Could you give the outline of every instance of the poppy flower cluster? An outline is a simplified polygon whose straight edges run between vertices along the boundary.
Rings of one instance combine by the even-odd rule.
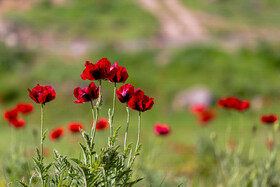
[[[127,103],[130,108],[137,111],[142,112],[146,111],[151,109],[154,104],[154,99],[149,97],[145,95],[143,91],[138,88],[135,91],[133,85],[129,84],[126,84],[122,86],[116,92],[118,98],[121,103]]]
[[[250,102],[246,100],[239,100],[238,98],[234,97],[227,97],[223,99],[220,99],[218,102],[218,106],[223,108],[230,109],[242,112],[246,111],[250,106]]]
[[[216,114],[216,112],[215,111],[208,108],[204,105],[200,104],[194,104],[189,107],[189,111],[193,114],[197,116],[197,120],[199,125],[204,126],[208,125],[214,118],[215,120]]]
[[[128,74],[126,68],[118,65],[116,61],[112,66],[110,61],[106,58],[102,58],[94,64],[93,64],[88,61],[86,61],[84,70],[80,77],[84,80],[88,79],[92,81],[96,80],[108,80],[109,82],[120,83],[124,83],[128,78]],[[127,103],[130,108],[137,111],[143,112],[151,109],[154,103],[154,99],[149,97],[145,95],[143,91],[139,89],[134,90],[133,85],[129,84],[125,84],[119,88],[116,92],[118,98],[121,103]],[[77,99],[74,103],[85,103],[85,102],[97,99],[99,95],[99,87],[96,87],[93,81],[89,86],[83,89],[79,88],[80,87],[75,88],[73,94]]]
[[[156,122],[154,126],[154,132],[156,135],[163,136],[169,135],[171,130],[170,129],[169,125],[160,123],[161,122]]]
[[[127,80],[128,76],[127,69],[121,66],[118,66],[118,64],[116,61],[111,67],[111,62],[106,58],[102,58],[94,64],[93,64],[88,61],[86,61],[85,66],[86,67],[81,75],[81,77],[84,81],[85,80],[87,79],[92,81],[97,80],[102,80],[106,79],[110,82],[116,82],[114,83],[124,82]]]
[[[23,118],[19,119],[19,115],[20,113],[24,115],[31,113],[33,110],[33,105],[30,103],[18,103],[13,109],[7,110],[5,111],[3,116],[5,120],[15,128],[21,128],[25,126],[25,120]]]

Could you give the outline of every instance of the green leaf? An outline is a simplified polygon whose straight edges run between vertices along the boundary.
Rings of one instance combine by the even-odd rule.
[[[17,180],[16,181],[22,185],[20,186],[27,187],[31,187],[29,185],[21,181]]]
[[[42,141],[44,141],[46,137],[46,135],[48,130],[45,130],[44,134],[43,132]]]

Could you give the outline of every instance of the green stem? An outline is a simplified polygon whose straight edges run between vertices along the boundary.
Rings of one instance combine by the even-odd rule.
[[[44,158],[43,153],[43,133],[44,119],[44,104],[41,104],[41,162],[43,162],[43,156]]]
[[[124,144],[124,151],[126,149],[127,145],[127,139],[129,126],[130,116],[128,104],[126,105],[127,117],[127,123],[125,135]]]
[[[115,110],[116,100],[116,92],[117,88],[116,83],[114,83],[114,87],[113,100],[113,106],[112,111],[110,115],[110,135],[112,139],[113,136],[113,122]]]
[[[44,158],[43,151],[43,135],[44,119],[44,104],[41,104],[41,164],[44,165],[43,162]],[[42,185],[43,187],[45,186],[45,182],[43,178],[42,177],[41,175],[41,179]]]
[[[92,104],[91,105],[92,117],[93,117],[92,121],[93,121],[91,129],[91,137],[93,137],[93,132],[95,128],[94,129],[94,124],[96,120],[95,121],[94,107],[92,99],[90,103]]]
[[[139,111],[138,125],[138,135],[136,147],[135,151],[138,149],[140,141],[141,127],[141,112]]]

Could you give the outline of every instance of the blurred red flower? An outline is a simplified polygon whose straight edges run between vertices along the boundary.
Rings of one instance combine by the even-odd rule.
[[[77,122],[71,122],[70,124],[69,122],[68,128],[72,133],[76,133],[80,132],[80,129],[84,129],[83,125],[81,123]]]
[[[220,99],[218,102],[218,106],[223,108],[236,110],[239,111],[243,112],[247,110],[250,106],[250,105],[249,101],[245,100],[242,101],[235,97],[227,97],[223,99]]]
[[[29,97],[35,101],[36,103],[40,103],[44,104],[51,101],[56,98],[56,93],[54,89],[50,86],[48,85],[44,86],[40,86],[38,83],[37,86],[32,89],[32,92],[29,88],[28,90],[30,94],[29,93]]]
[[[128,76],[128,74],[126,68],[121,66],[118,66],[118,64],[116,61],[113,66],[110,67],[110,71],[112,72],[111,78],[110,76],[108,80],[110,82],[120,83],[118,82],[125,82],[127,80]]]
[[[16,129],[21,128],[23,128],[25,126],[25,122],[24,119],[19,119],[21,120],[16,119],[12,121],[11,122],[12,126],[16,128]]]
[[[151,109],[154,104],[154,98],[149,98],[148,96],[144,95],[144,92],[138,88],[138,89],[135,90],[134,93],[133,97],[129,100],[128,105],[128,106],[134,110],[140,111],[143,112]]]
[[[236,110],[238,110],[242,112],[245,111],[250,108],[250,102],[246,100],[242,100],[244,101],[240,101],[239,104],[239,106],[238,104]]]
[[[206,111],[206,106],[203,104],[192,104],[194,105],[190,105],[189,110],[192,114],[198,114],[204,111],[205,109]]]
[[[199,125],[200,123],[203,127],[204,126],[210,123],[216,116],[216,115],[215,111],[207,109],[205,109],[205,110],[199,113],[198,115],[198,119]]]
[[[110,69],[111,67],[111,62],[106,58],[102,58],[94,64],[93,64],[88,61],[86,61],[85,66],[86,67],[81,75],[81,77],[83,80],[87,80],[86,79],[94,81],[95,80],[106,79],[110,77],[116,70],[111,71]]]
[[[132,84],[126,84],[122,86],[117,90],[116,89],[116,93],[118,98],[121,103],[126,103],[131,99],[134,94],[134,88]]]
[[[99,130],[104,130],[108,128],[109,127],[109,123],[107,119],[105,118],[100,118],[97,123],[96,125],[96,129]]]
[[[273,149],[275,144],[274,140],[270,138],[269,137],[266,141],[266,147],[269,149]]]
[[[236,107],[239,103],[239,99],[238,99],[235,97],[227,97],[223,99],[220,99],[218,102],[218,106],[229,109],[237,108]]]
[[[274,124],[278,119],[278,116],[273,114],[268,114],[270,115],[265,115],[261,116],[261,122],[268,125]]]
[[[154,132],[156,135],[165,136],[171,133],[169,132],[171,131],[169,126],[167,124],[163,124],[159,122],[156,122],[154,126]]]
[[[13,109],[11,110],[7,110],[5,111],[3,116],[5,120],[6,120],[10,123],[15,120],[17,120],[18,114],[19,111],[17,109]]]
[[[58,139],[64,134],[64,130],[63,127],[57,127],[53,129],[52,129],[50,133],[50,139],[54,141]]]
[[[33,105],[30,103],[19,103],[16,107],[17,110],[22,113],[25,114],[29,113],[33,111]]]
[[[88,86],[82,89],[79,87],[75,88],[73,92],[74,96],[78,99],[77,100],[73,102],[75,103],[83,103],[93,100],[97,99],[99,96],[99,87],[96,87],[94,83],[95,82],[91,82]]]

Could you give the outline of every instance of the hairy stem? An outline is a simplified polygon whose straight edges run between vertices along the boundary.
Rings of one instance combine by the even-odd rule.
[[[91,103],[92,118],[92,122],[91,133],[91,137],[93,137],[94,126],[95,120],[96,122],[95,116],[95,112],[94,107],[92,99],[90,103]]]
[[[134,150],[137,150],[139,146],[140,142],[141,127],[141,112],[139,111],[138,125],[138,136],[137,140],[136,149]]]
[[[43,162],[43,134],[44,120],[44,104],[41,104],[41,162]]]
[[[43,140],[44,142],[43,138],[43,134],[44,122],[44,104],[41,104],[41,160],[40,160],[42,165],[44,165],[43,162],[44,158],[43,151]],[[44,179],[43,179],[41,175],[41,179],[42,185],[44,187],[45,185]]]
[[[127,145],[127,141],[128,131],[129,127],[130,115],[128,104],[126,105],[127,117],[127,123],[125,135],[124,144],[124,151],[126,149]]]
[[[113,99],[113,105],[112,110],[111,112],[109,121],[110,125],[110,135],[112,139],[113,136],[113,122],[115,110],[116,100],[116,91],[117,87],[115,82],[114,84],[114,88]]]

